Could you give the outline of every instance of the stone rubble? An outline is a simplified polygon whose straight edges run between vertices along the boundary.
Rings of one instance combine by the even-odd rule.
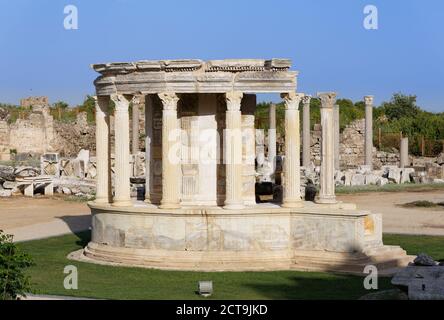
[[[406,267],[402,269],[392,278],[391,283],[407,293],[410,300],[444,300],[444,266],[433,260],[433,258],[424,253],[420,253],[415,259],[413,263],[411,263]]]

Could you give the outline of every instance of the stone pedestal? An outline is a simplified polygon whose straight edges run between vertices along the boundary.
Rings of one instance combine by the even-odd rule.
[[[180,161],[179,148],[180,130],[178,130],[177,105],[179,98],[175,93],[160,93],[158,95],[161,100],[163,105],[162,130],[162,193],[161,208],[166,209],[180,208],[179,187]]]
[[[109,96],[101,96],[95,97],[96,119],[96,192],[96,197],[95,202],[100,203],[109,203],[111,200],[110,184],[109,161],[109,117],[108,112],[109,100]]]
[[[373,96],[364,96],[365,108],[365,164],[372,168],[373,164],[372,165],[373,153],[373,100]]]
[[[301,94],[290,92],[281,95],[284,100],[285,106],[285,148],[284,171],[283,201],[282,206],[289,208],[302,206],[302,202],[300,188],[300,136],[299,113],[299,104],[304,94]]]
[[[310,166],[311,160],[311,149],[310,151],[311,143],[310,120],[310,106],[311,96],[307,95],[303,97],[303,128],[302,155],[303,165],[306,169]]]
[[[317,94],[321,100],[321,125],[322,129],[321,148],[321,160],[320,183],[320,191],[317,203],[328,204],[336,203],[334,173],[335,173],[334,166],[334,140],[335,136],[334,131],[334,112],[333,110],[336,99],[336,93],[329,92]]]
[[[226,198],[224,208],[232,210],[241,209],[244,207],[242,196],[242,143],[241,120],[241,113],[240,108],[243,95],[241,92],[227,92],[226,97],[227,109],[226,114],[225,149],[226,181]]]
[[[118,94],[110,96],[115,104],[115,185],[114,183],[115,191],[113,206],[131,206],[130,189],[130,168],[129,164],[130,162],[129,139],[129,115],[128,111],[129,105],[129,100],[123,95]]]

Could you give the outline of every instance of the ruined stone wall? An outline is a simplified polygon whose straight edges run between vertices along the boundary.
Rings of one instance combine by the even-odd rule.
[[[25,107],[44,106],[48,106],[49,104],[49,100],[47,96],[43,96],[41,97],[28,97],[20,100],[20,105],[21,107]]]
[[[42,153],[52,151],[51,147],[54,137],[54,132],[53,119],[46,110],[42,112],[36,112],[29,115],[29,118],[25,119],[18,119],[13,123],[9,125],[9,150],[15,149],[19,153]]]
[[[62,156],[65,157],[75,157],[81,149],[90,150],[91,154],[95,154],[96,145],[95,138],[95,125],[87,123],[86,113],[79,113],[77,116],[76,121],[72,123],[56,122],[54,124],[55,139],[51,147]]]
[[[344,169],[357,167],[364,164],[364,147],[365,129],[365,119],[358,119],[347,125],[341,133],[340,138],[340,166]],[[386,165],[399,165],[399,154],[380,151],[377,151],[375,147],[373,150],[373,164],[374,168],[380,168]],[[321,128],[320,124],[315,124],[311,133],[311,160],[316,166],[320,166]]]

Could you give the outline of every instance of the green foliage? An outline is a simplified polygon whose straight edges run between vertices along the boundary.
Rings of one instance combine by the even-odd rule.
[[[25,295],[25,293],[31,289],[30,286],[29,276],[25,275],[24,270],[34,264],[29,256],[29,255],[23,252],[14,244],[12,235],[5,234],[0,229],[0,300],[7,300],[16,299],[18,295]]]
[[[380,107],[375,108],[374,114],[375,122],[374,120],[375,127],[381,128],[383,133],[388,133],[399,134],[401,131],[404,136],[409,138],[409,149],[410,153],[417,155],[421,154],[421,149],[422,139],[426,140],[427,148],[426,153],[434,155],[442,151],[443,146],[442,142],[444,139],[444,114],[428,112],[421,109],[416,103],[416,96],[412,95],[404,95],[400,93],[396,93],[389,102],[383,102]],[[399,139],[395,138],[393,146],[397,148],[399,144]]]
[[[80,113],[81,112],[86,112],[87,114],[87,121],[90,123],[94,123],[95,121],[95,100],[93,96],[87,95],[82,105],[78,107]]]
[[[418,115],[421,110],[416,104],[416,95],[404,95],[401,93],[395,93],[389,102],[384,102],[381,106],[385,114],[390,121],[400,119],[404,117],[407,118],[412,118]]]

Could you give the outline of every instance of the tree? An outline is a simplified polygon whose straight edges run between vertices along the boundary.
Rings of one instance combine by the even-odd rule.
[[[69,106],[66,102],[62,101],[59,101],[53,104],[53,108],[57,111],[59,121],[62,117],[62,114]]]
[[[415,118],[421,110],[416,104],[416,95],[406,95],[399,93],[395,93],[389,102],[384,102],[382,105],[385,114],[389,120],[396,120],[405,117],[410,117]]]
[[[17,299],[17,296],[23,295],[31,290],[30,283],[30,278],[23,271],[34,264],[29,255],[21,251],[13,242],[13,236],[5,234],[1,229],[0,231],[0,300],[6,300]]]

